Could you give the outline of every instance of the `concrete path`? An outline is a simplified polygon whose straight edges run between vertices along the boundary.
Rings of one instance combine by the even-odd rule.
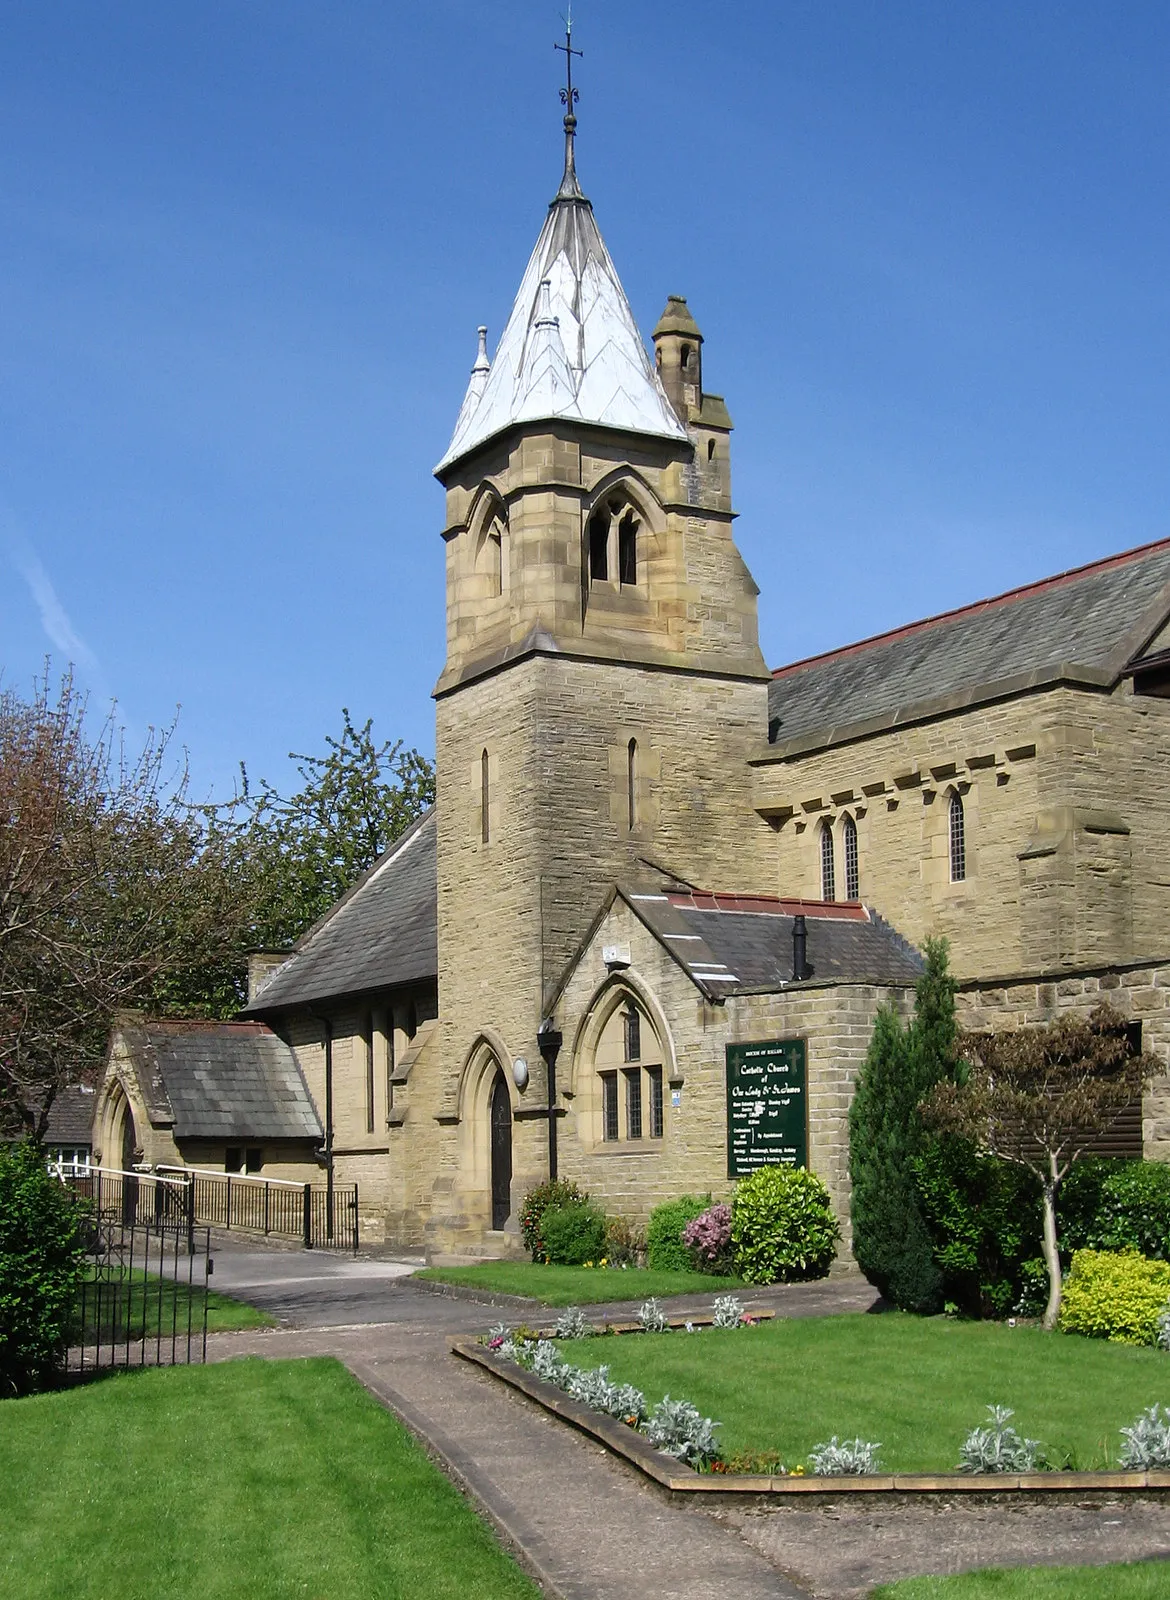
[[[269,1331],[216,1336],[209,1340],[209,1357],[335,1355],[418,1435],[491,1521],[550,1595],[565,1600],[764,1600],[862,1600],[873,1585],[903,1576],[1002,1565],[1093,1563],[1170,1556],[1170,1506],[1121,1498],[1103,1506],[936,1507],[777,1509],[719,1514],[671,1504],[629,1468],[478,1370],[450,1356],[449,1338],[522,1315],[424,1290],[408,1278],[412,1263],[220,1247],[212,1282],[274,1312],[286,1326]],[[785,1315],[823,1315],[874,1307],[875,1297],[867,1285],[847,1279],[761,1291],[751,1297]],[[595,1320],[620,1317],[624,1307],[598,1307]]]

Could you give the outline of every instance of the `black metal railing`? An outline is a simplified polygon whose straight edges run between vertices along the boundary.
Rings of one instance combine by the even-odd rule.
[[[83,1374],[145,1366],[202,1363],[206,1360],[208,1281],[212,1268],[209,1230],[154,1226],[153,1221],[131,1222],[93,1212],[89,1259],[76,1298],[67,1367],[70,1373]]]
[[[315,1185],[259,1176],[160,1165],[154,1172],[130,1172],[96,1167],[84,1174],[63,1177],[64,1182],[91,1201],[96,1216],[125,1224],[148,1223],[156,1229],[190,1234],[195,1227],[213,1227],[233,1231],[255,1232],[298,1241],[305,1248],[326,1247],[358,1252],[358,1185]]]

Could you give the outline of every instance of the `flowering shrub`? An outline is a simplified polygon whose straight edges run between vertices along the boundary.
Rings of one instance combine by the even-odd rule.
[[[1009,1422],[1014,1413],[1010,1408],[988,1405],[989,1426],[977,1427],[971,1431],[961,1446],[958,1470],[970,1473],[1016,1473],[1031,1472],[1044,1465],[1039,1441],[1022,1438]]]
[[[560,1339],[574,1339],[591,1337],[595,1330],[578,1307],[568,1307],[559,1315],[555,1327],[555,1336]]]
[[[866,1441],[856,1438],[851,1441],[839,1440],[835,1434],[829,1441],[816,1445],[809,1453],[808,1460],[815,1476],[845,1476],[870,1475],[879,1471],[880,1463],[877,1454],[881,1444]]]
[[[669,1327],[668,1319],[657,1298],[652,1297],[641,1305],[638,1315],[639,1321],[644,1332],[666,1332]]]
[[[550,1207],[586,1203],[590,1197],[574,1183],[566,1180],[554,1180],[541,1183],[528,1192],[521,1207],[519,1225],[522,1237],[534,1261],[545,1261],[545,1247],[541,1225],[544,1214]]]
[[[664,1453],[687,1464],[698,1467],[707,1464],[719,1453],[713,1430],[720,1425],[702,1416],[694,1405],[684,1400],[675,1401],[667,1394],[653,1410],[645,1429],[649,1442]]]
[[[1154,1343],[1159,1349],[1170,1350],[1170,1302],[1165,1309],[1159,1313],[1155,1323],[1155,1336]]]
[[[737,1328],[743,1323],[744,1315],[743,1305],[734,1295],[716,1297],[713,1309],[713,1319],[715,1327],[726,1328]]]
[[[1156,1340],[1158,1320],[1170,1295],[1170,1264],[1149,1260],[1135,1252],[1116,1253],[1079,1249],[1073,1256],[1071,1269],[1064,1285],[1059,1325],[1062,1331],[1134,1345],[1150,1345]]]
[[[1170,1408],[1154,1405],[1144,1412],[1131,1427],[1120,1430],[1125,1441],[1120,1453],[1119,1461],[1122,1468],[1140,1470],[1170,1470]]]
[[[724,1272],[731,1264],[731,1207],[721,1202],[713,1205],[689,1221],[682,1230],[682,1242],[691,1251],[694,1262],[700,1269],[712,1272]]]
[[[822,1277],[827,1273],[835,1254],[840,1232],[825,1185],[805,1168],[763,1167],[737,1182],[732,1202],[732,1238],[736,1271],[751,1284]]]

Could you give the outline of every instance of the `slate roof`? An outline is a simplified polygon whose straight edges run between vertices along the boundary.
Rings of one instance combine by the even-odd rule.
[[[91,1134],[96,1098],[94,1089],[82,1086],[67,1086],[58,1092],[50,1109],[44,1140],[49,1145],[79,1146],[91,1144]]]
[[[1170,540],[1164,540],[776,670],[769,692],[769,743],[792,749],[814,748],[1060,680],[1112,687],[1133,657],[1147,642],[1170,607]]]
[[[324,1135],[320,1120],[292,1050],[263,1024],[256,1022],[147,1021],[121,1023],[120,1029],[139,1079],[148,1089],[153,1114],[169,1105],[175,1139],[194,1138],[321,1141]]]
[[[644,345],[628,301],[587,199],[581,194],[573,170],[570,155],[561,189],[552,203],[492,362],[487,361],[485,330],[480,330],[479,351],[448,450],[435,470],[440,472],[516,422],[561,418],[686,441],[686,432],[673,410]]]
[[[808,981],[816,983],[915,984],[925,965],[919,952],[865,905],[676,891],[657,892],[621,891],[633,911],[676,959],[699,989],[712,998],[751,992],[773,992],[793,985],[793,920],[798,913],[806,917],[807,960],[812,969]]]
[[[244,1013],[256,1016],[437,977],[436,815],[433,806],[389,849],[360,881],[299,941],[288,961],[275,972]]]

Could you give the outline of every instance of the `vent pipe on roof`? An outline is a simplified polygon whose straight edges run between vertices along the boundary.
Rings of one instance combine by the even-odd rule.
[[[796,914],[793,920],[793,981],[801,981],[812,975],[807,960],[807,936],[806,919],[804,914]]]

